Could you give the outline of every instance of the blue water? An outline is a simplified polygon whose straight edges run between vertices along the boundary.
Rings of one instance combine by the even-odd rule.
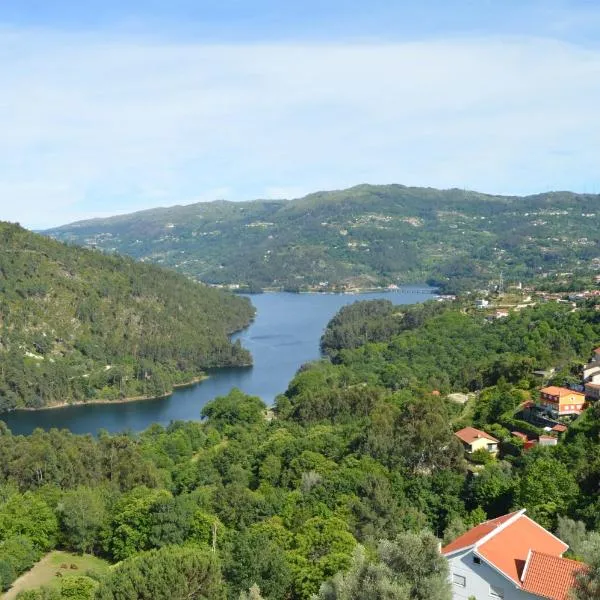
[[[270,405],[275,397],[286,390],[289,382],[302,364],[319,358],[319,341],[326,324],[342,306],[360,300],[385,298],[396,304],[410,304],[432,299],[432,294],[416,293],[408,288],[400,291],[356,295],[267,293],[250,297],[257,310],[256,319],[250,327],[234,336],[253,354],[254,367],[217,370],[211,373],[209,378],[198,385],[178,390],[168,398],[116,404],[95,404],[72,406],[58,409],[37,411],[17,411],[0,416],[15,434],[29,434],[36,428],[66,428],[75,433],[96,433],[101,429],[113,432],[126,430],[141,431],[153,423],[167,424],[174,420],[198,420],[202,406],[215,397],[227,394],[235,386],[247,393],[259,396]]]

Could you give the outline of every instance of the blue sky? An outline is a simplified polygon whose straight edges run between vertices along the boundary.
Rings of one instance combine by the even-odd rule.
[[[600,3],[562,0],[425,0],[420,2],[332,0],[279,1],[105,0],[3,0],[0,4],[0,217],[38,229],[84,218],[203,200],[295,197],[319,189],[341,188],[363,182],[469,188],[498,193],[531,193],[555,188],[600,193]]]

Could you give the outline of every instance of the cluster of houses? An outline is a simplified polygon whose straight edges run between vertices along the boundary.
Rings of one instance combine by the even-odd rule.
[[[545,415],[554,420],[564,417],[576,417],[582,413],[588,402],[600,400],[600,348],[596,348],[593,352],[592,360],[584,366],[582,391],[556,386],[545,387],[540,390],[537,402],[529,402],[522,406],[526,411],[535,410],[539,414]],[[493,455],[497,454],[499,441],[493,436],[481,430],[471,427],[466,427],[455,433],[462,443],[466,453],[470,455],[479,450],[486,450]],[[549,446],[558,444],[558,437],[567,430],[567,425],[556,421],[550,421],[550,426],[545,427],[547,434],[538,435],[537,439],[532,439],[524,433],[517,431],[511,432],[514,437],[522,440],[526,451],[535,445]]]
[[[486,599],[525,600],[569,600],[578,574],[588,567],[583,563],[562,557],[569,546],[528,517],[524,509],[481,523],[441,548],[441,552],[448,560],[454,600]],[[555,419],[579,415],[585,408],[586,402],[600,399],[600,348],[596,348],[590,363],[583,370],[583,392],[555,386],[542,388],[535,406],[537,410]],[[484,450],[495,456],[498,452],[499,440],[487,433],[472,427],[466,427],[455,433],[468,454]],[[525,450],[535,445],[555,445],[567,426],[557,422],[546,435],[540,435],[537,440],[530,440],[527,435],[516,431],[511,434],[523,439]]]

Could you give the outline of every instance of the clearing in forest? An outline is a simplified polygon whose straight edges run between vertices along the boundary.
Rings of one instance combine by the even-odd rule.
[[[102,559],[88,554],[80,555],[62,551],[53,551],[46,555],[28,571],[16,580],[8,591],[2,596],[2,600],[14,600],[19,592],[45,586],[58,586],[61,579],[57,576],[57,572],[61,573],[63,577],[85,575],[87,571],[105,572],[109,566],[107,562]],[[70,565],[76,565],[78,569],[72,569]],[[67,568],[60,567],[65,564]]]

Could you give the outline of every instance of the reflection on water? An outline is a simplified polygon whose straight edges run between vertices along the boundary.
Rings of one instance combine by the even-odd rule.
[[[76,433],[97,433],[101,428],[112,432],[126,430],[141,431],[153,423],[167,424],[174,420],[198,420],[202,406],[214,397],[226,394],[235,386],[247,393],[259,396],[270,404],[278,394],[285,391],[289,382],[302,364],[319,357],[319,339],[327,323],[342,306],[358,300],[384,298],[398,304],[410,304],[432,299],[430,294],[397,292],[358,295],[268,293],[250,297],[257,310],[256,320],[248,329],[235,335],[254,357],[254,367],[213,370],[209,378],[198,385],[177,390],[172,397],[121,404],[93,404],[33,412],[17,411],[1,416],[14,433],[29,433],[36,428],[67,428]]]

